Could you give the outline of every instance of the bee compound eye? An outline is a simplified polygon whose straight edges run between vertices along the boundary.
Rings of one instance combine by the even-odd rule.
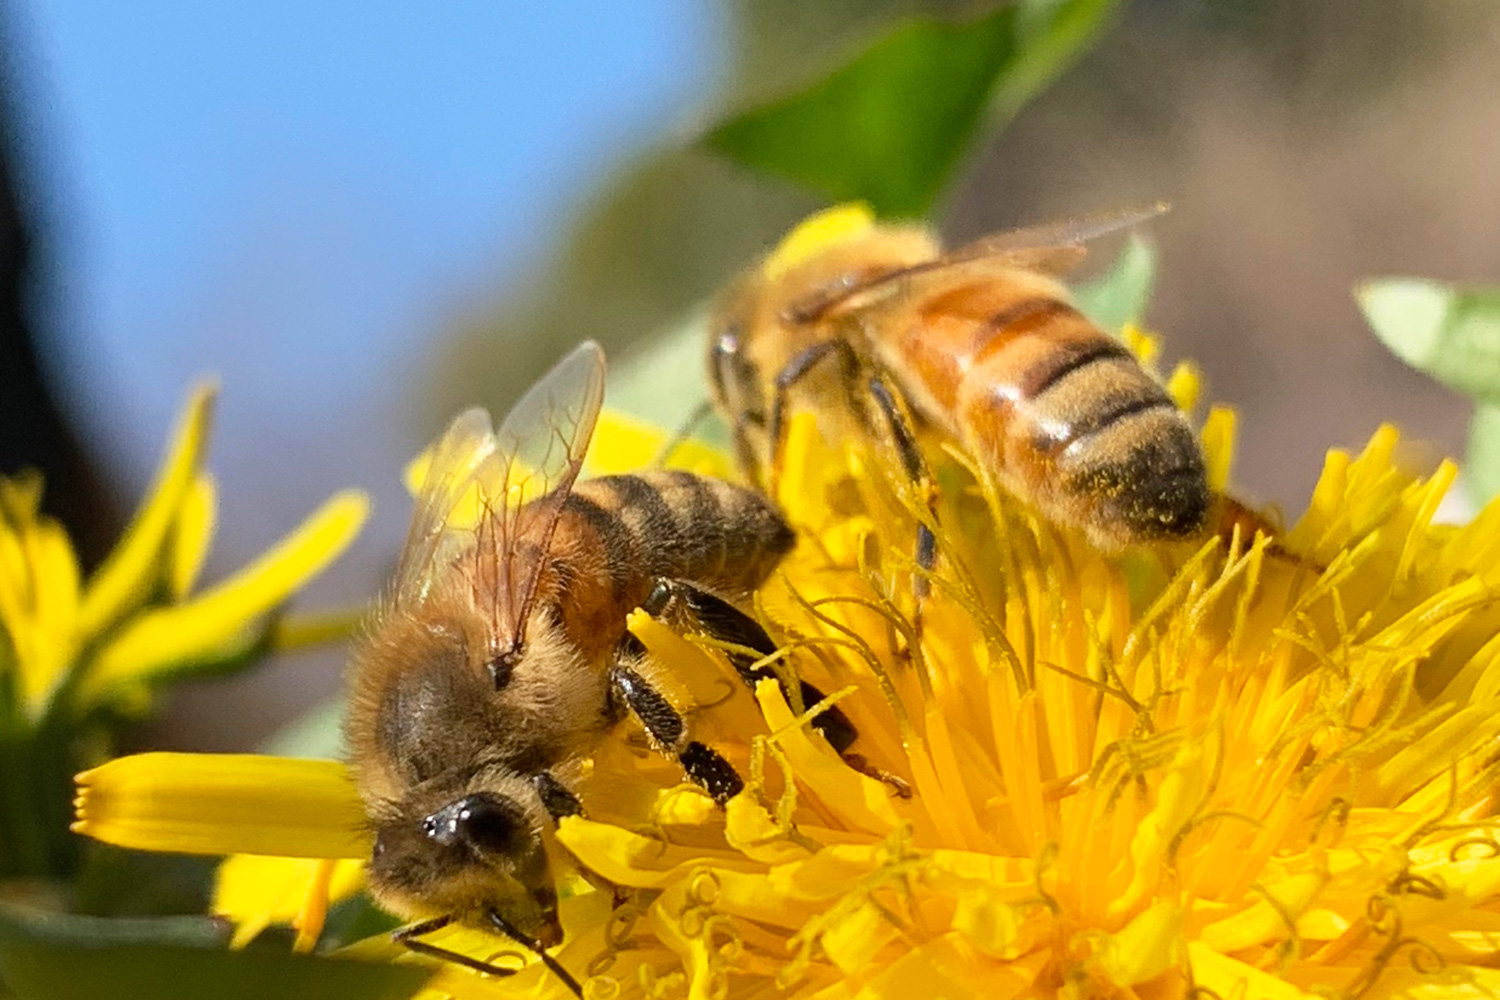
[[[496,796],[481,793],[469,796],[455,804],[454,826],[457,836],[470,846],[485,854],[503,854],[512,852],[518,847],[525,818],[519,807],[512,801]]]

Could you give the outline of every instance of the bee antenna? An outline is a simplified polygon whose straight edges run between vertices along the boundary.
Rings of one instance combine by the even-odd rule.
[[[581,999],[583,995],[582,987],[574,977],[544,949],[536,939],[519,931],[495,909],[490,908],[487,915],[490,923],[499,931],[535,953],[543,964],[566,985],[568,989]]]

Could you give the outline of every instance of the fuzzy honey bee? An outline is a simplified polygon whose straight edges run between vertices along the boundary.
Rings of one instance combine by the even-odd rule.
[[[1162,387],[1118,340],[1104,333],[1073,306],[1059,277],[1082,258],[1084,241],[1149,217],[1165,207],[1002,234],[944,253],[931,230],[911,225],[878,225],[862,206],[842,206],[808,219],[724,295],[714,321],[709,368],[715,401],[733,425],[742,463],[768,486],[776,479],[789,393],[843,394],[849,411],[870,426],[885,422],[911,478],[924,476],[910,423],[929,425],[960,444],[998,485],[1030,504],[1050,520],[1083,530],[1097,546],[1114,551],[1141,542],[1191,536],[1204,528],[1213,500],[1197,435]],[[918,556],[930,564],[932,541],[924,526]]]
[[[494,929],[530,947],[576,993],[579,983],[545,950],[561,941],[553,871],[564,861],[551,833],[557,819],[581,811],[580,801],[553,770],[584,755],[628,715],[637,718],[655,747],[676,757],[688,775],[722,803],[744,784],[721,754],[691,737],[688,721],[640,673],[645,647],[626,630],[626,615],[639,606],[762,653],[775,651],[767,633],[738,607],[792,546],[794,536],[770,502],[755,491],[685,472],[664,470],[577,480],[603,396],[604,359],[598,346],[583,344],[528,392],[494,433],[483,409],[461,414],[434,447],[393,583],[352,656],[346,738],[352,769],[375,837],[367,884],[380,905],[415,923],[395,933],[408,947],[497,975],[509,971],[420,940],[421,936],[453,922]],[[853,740],[853,729],[835,708],[813,722],[840,751]],[[744,653],[730,658],[748,682],[772,675]],[[816,703],[822,693],[804,684],[802,699]]]

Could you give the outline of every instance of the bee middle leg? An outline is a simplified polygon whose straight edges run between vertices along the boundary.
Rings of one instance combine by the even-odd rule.
[[[787,401],[792,388],[827,359],[837,358],[850,413],[864,414],[871,399],[885,421],[904,474],[932,518],[936,518],[936,489],[917,442],[909,409],[898,388],[877,367],[861,361],[854,347],[846,339],[836,338],[814,344],[798,353],[776,376],[768,424],[769,454],[768,490],[774,498],[785,448]],[[922,606],[929,593],[928,576],[936,564],[936,539],[929,525],[919,522],[913,555],[919,571],[911,583],[916,605],[913,625],[920,636]]]
[[[774,653],[778,647],[757,621],[724,599],[687,581],[660,578],[641,607],[653,617],[663,618],[674,604],[683,609],[691,620],[710,636],[723,642],[755,650],[754,656],[739,650],[725,650],[725,655],[745,683],[752,688],[761,680],[774,679],[792,704],[796,704],[782,677],[768,667],[755,665],[758,660]],[[860,772],[890,784],[902,798],[910,797],[910,788],[904,780],[874,768],[862,755],[849,750],[858,737],[858,731],[846,714],[836,705],[830,705],[813,717],[811,724],[849,765]],[[818,687],[799,679],[798,684],[801,703],[805,708],[822,702],[826,696]]]
[[[689,738],[686,721],[673,705],[634,668],[647,655],[644,645],[628,631],[617,647],[613,664],[608,672],[611,695],[641,721],[653,743],[665,752],[674,755],[689,777],[703,788],[721,805],[744,789],[744,782],[731,764],[716,751],[701,742]]]

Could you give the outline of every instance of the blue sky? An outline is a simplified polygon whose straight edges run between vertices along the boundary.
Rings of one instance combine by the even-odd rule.
[[[337,485],[390,482],[392,457],[415,445],[391,403],[446,323],[525,274],[593,178],[641,142],[686,119],[715,79],[720,57],[715,7],[683,0],[636,0],[628,4],[484,3],[91,3],[40,0],[14,9],[25,160],[36,202],[54,240],[46,250],[57,299],[47,319],[63,349],[55,361],[91,440],[130,491],[142,487],[184,388],[198,374],[216,371],[224,383],[213,467],[222,475],[228,548],[257,547]]]
[[[42,316],[57,348],[50,362],[86,439],[131,503],[144,488],[186,388],[195,377],[214,372],[223,384],[210,462],[220,486],[220,531],[207,572],[210,581],[259,553],[340,486],[366,486],[376,499],[375,519],[350,553],[310,590],[307,605],[366,601],[388,573],[410,509],[396,474],[422,441],[402,397],[447,325],[525,279],[595,178],[640,146],[688,120],[717,82],[723,45],[717,5],[681,0],[592,3],[473,2],[434,4],[257,2],[253,4],[34,0],[8,7],[24,181],[47,236],[41,252],[54,298]],[[155,736],[170,746],[236,750],[337,687],[340,654],[294,660],[176,695],[173,726]],[[219,711],[224,698],[239,699],[237,713]]]

